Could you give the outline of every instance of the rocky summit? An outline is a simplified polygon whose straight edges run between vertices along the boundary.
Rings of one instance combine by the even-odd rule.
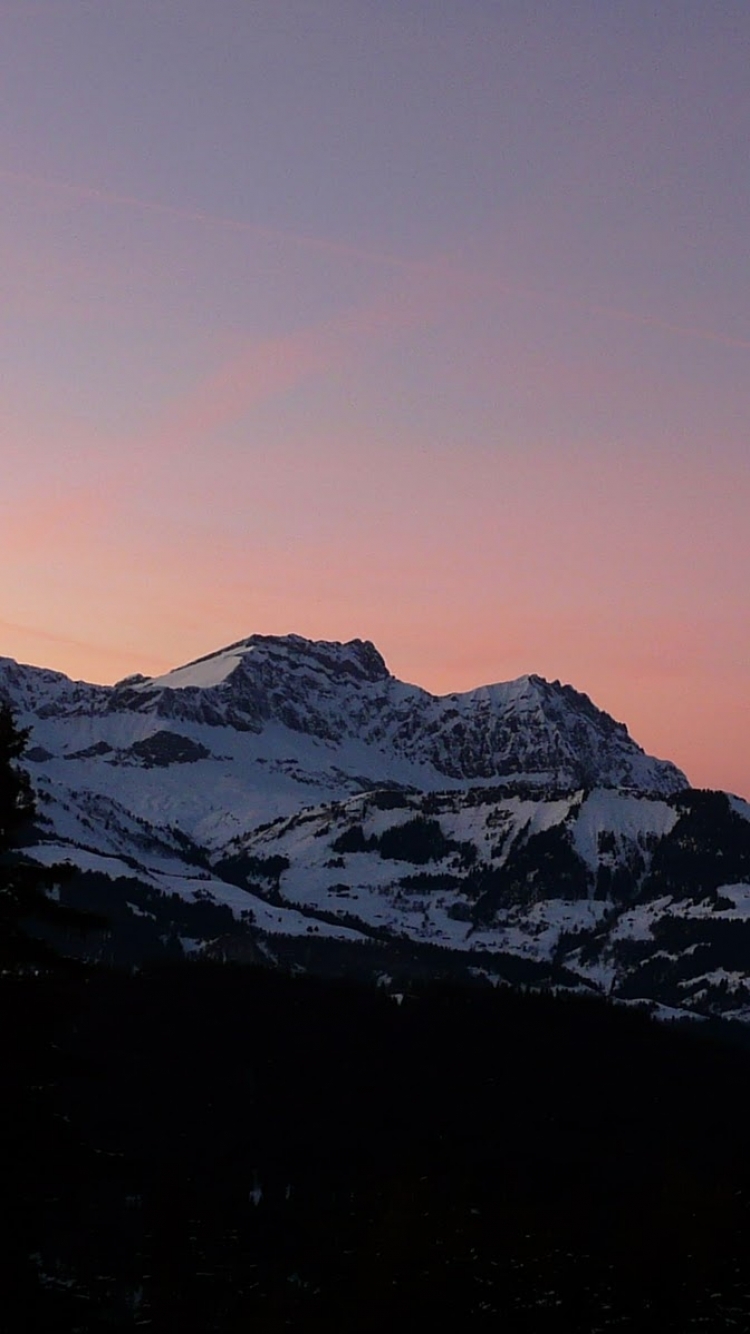
[[[695,792],[674,764],[645,755],[626,729],[574,688],[533,675],[442,697],[395,679],[370,641],[331,642],[255,634],[159,677],[132,676],[109,688],[72,681],[58,673],[0,659],[0,690],[31,734],[25,760],[37,793],[38,817],[29,856],[47,864],[69,861],[76,870],[59,891],[72,902],[102,911],[112,924],[90,947],[103,958],[132,962],[161,952],[250,959],[390,977],[439,973],[479,979],[581,988],[677,1013],[750,1015],[746,939],[750,930],[750,808],[736,797]]]

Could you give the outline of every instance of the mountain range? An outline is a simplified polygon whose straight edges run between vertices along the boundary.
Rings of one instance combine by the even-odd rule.
[[[74,868],[58,892],[71,903],[105,912],[111,927],[83,948],[113,962],[134,963],[154,955],[207,955],[337,972],[366,973],[396,988],[415,975],[457,975],[481,984],[507,982],[585,990],[647,1005],[661,1014],[750,1018],[750,805],[729,794],[694,790],[674,764],[648,756],[615,720],[570,686],[533,676],[440,697],[395,679],[372,643],[311,641],[297,636],[254,635],[159,677],[131,676],[111,687],[74,682],[59,673],[0,659],[0,690],[31,735],[25,758],[37,795],[37,819],[25,854],[46,865],[67,862]]]

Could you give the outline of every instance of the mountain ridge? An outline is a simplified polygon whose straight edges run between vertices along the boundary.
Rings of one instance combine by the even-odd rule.
[[[376,747],[387,746],[406,760],[429,765],[449,780],[493,780],[538,774],[540,781],[573,786],[595,782],[665,792],[688,786],[686,778],[671,762],[652,759],[630,737],[626,727],[595,706],[587,695],[534,674],[439,696],[395,678],[370,640],[311,641],[299,636],[253,635],[156,677],[132,676],[110,687],[71,681],[62,675],[0,659],[0,683],[17,707],[42,717],[129,713],[147,714],[167,720],[260,733],[274,721],[291,731],[334,743],[346,736]],[[46,685],[54,696],[40,703]]]
[[[444,970],[460,978],[581,989],[682,1014],[750,1016],[750,806],[738,798],[692,789],[674,764],[648,756],[618,723],[575,688],[532,675],[439,697],[395,678],[369,640],[313,641],[297,636],[253,635],[156,677],[131,676],[111,687],[72,681],[61,674],[0,659],[0,688],[31,735],[25,761],[35,786],[39,816],[26,854],[47,866],[67,860],[77,872],[60,890],[74,906],[91,907],[114,922],[96,957],[132,964],[158,953],[288,962],[293,967],[371,969],[374,975]]]

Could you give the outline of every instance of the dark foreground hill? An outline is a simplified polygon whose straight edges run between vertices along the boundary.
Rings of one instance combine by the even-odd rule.
[[[732,1330],[750,1328],[750,1155],[744,1119],[750,1088],[750,1056],[743,1047],[655,1024],[642,1014],[580,998],[439,986],[416,987],[400,1000],[375,988],[246,968],[185,963],[136,972],[1,979],[3,1102],[14,1114],[1,1143],[9,1236],[5,1244],[4,1329],[89,1332],[133,1328],[191,1331],[383,1331],[435,1326],[509,1331]]]

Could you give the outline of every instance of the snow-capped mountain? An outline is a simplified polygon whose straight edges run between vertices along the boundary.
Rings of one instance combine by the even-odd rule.
[[[110,688],[70,682],[64,675],[0,660],[0,687],[33,729],[36,762],[52,775],[51,764],[84,762],[64,777],[116,797],[129,787],[144,816],[150,812],[142,771],[160,768],[156,786],[164,803],[174,787],[176,820],[182,829],[194,810],[184,765],[212,764],[213,780],[199,767],[202,812],[226,812],[251,827],[258,806],[277,814],[321,798],[347,795],[377,783],[429,789],[473,782],[534,782],[541,787],[618,786],[666,794],[686,786],[686,778],[672,764],[650,758],[630,738],[626,728],[595,707],[585,694],[535,676],[441,697],[394,679],[373,644],[357,640],[343,644],[256,635],[158,678],[131,677]],[[220,770],[243,795],[211,794]],[[140,772],[136,781],[127,780],[134,767]]]
[[[684,777],[673,765],[651,759],[631,741],[626,728],[595,707],[584,694],[536,676],[441,697],[394,679],[374,645],[358,639],[345,644],[309,641],[293,635],[282,638],[256,635],[160,678],[121,683],[111,701],[110,709],[128,708],[166,719],[225,726],[260,734],[275,723],[300,736],[311,737],[347,763],[346,744],[351,742],[372,752],[371,767],[378,778],[400,761],[449,780],[511,780],[517,777],[561,784],[588,782],[628,785],[644,790],[669,791],[685,785]]]
[[[681,1010],[750,1012],[744,964],[736,952],[750,922],[750,807],[722,794],[693,793],[675,765],[647,756],[625,729],[573,688],[535,676],[441,697],[394,679],[374,645],[358,639],[345,644],[255,635],[158,678],[131,677],[110,688],[71,681],[61,674],[0,659],[0,690],[32,733],[25,759],[38,794],[37,842],[29,854],[47,863],[69,859],[81,874],[63,891],[108,913],[114,924],[107,948],[113,958],[159,947],[185,951],[205,948],[238,957],[282,954],[302,938],[308,955],[322,943],[377,948],[384,964],[408,945],[411,960],[433,951],[424,967],[457,966],[495,978],[559,981],[629,998],[645,997]]]
[[[468,953],[495,979],[512,980],[517,959],[559,971],[620,1000],[652,999],[672,1009],[696,1013],[720,1012],[750,1019],[750,805],[726,794],[688,789],[663,797],[607,788],[542,793],[519,785],[514,791],[482,788],[422,795],[380,791],[299,813],[237,841],[215,868],[265,901],[373,932]]]
[[[377,787],[432,791],[475,783],[532,783],[541,789],[601,785],[667,794],[687,785],[674,765],[647,757],[626,730],[572,688],[533,677],[440,698],[393,678],[373,644],[357,640],[344,644],[255,635],[158,678],[132,677],[110,688],[70,682],[64,675],[0,660],[0,686],[32,733],[28,761],[56,833],[79,844],[93,822],[97,827],[97,846],[127,853],[131,832],[114,839],[115,829],[130,830],[133,820],[145,822],[170,841],[177,834],[215,852],[269,819]]]

